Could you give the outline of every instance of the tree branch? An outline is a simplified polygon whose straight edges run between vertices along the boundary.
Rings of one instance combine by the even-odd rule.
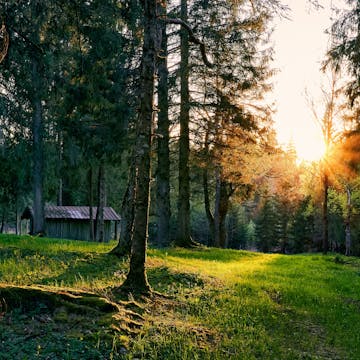
[[[176,18],[163,18],[162,20],[169,24],[174,24],[179,25],[186,29],[188,33],[189,37],[189,41],[199,46],[202,58],[203,61],[206,66],[212,68],[214,67],[214,64],[209,61],[207,56],[205,44],[199,38],[195,36],[194,32],[190,25],[186,22],[180,19]]]
[[[40,45],[36,43],[27,36],[22,33],[16,29],[12,27],[9,27],[9,30],[14,32],[15,33],[25,41],[25,43],[29,44],[31,46],[42,54],[44,53],[44,51]]]
[[[6,27],[4,23],[3,23],[0,29],[0,63],[2,62],[7,54],[9,43],[9,35],[6,29]]]

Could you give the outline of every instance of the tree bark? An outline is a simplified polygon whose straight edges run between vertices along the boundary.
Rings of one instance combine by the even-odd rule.
[[[228,184],[222,178],[220,171],[218,171],[216,178],[216,190],[215,199],[214,222],[214,244],[216,247],[225,248],[227,244],[226,219],[229,207],[229,199],[230,195],[228,189]]]
[[[146,253],[148,234],[149,207],[150,203],[150,165],[151,143],[152,128],[154,109],[154,81],[156,70],[156,62],[157,52],[160,47],[160,37],[161,35],[157,17],[157,8],[162,6],[162,0],[143,0],[144,20],[144,32],[141,76],[140,83],[141,92],[140,97],[140,108],[137,127],[137,137],[135,151],[136,179],[136,188],[134,223],[130,263],[130,269],[126,279],[122,287],[124,290],[139,293],[147,293],[151,291],[147,278],[145,269]]]
[[[203,171],[203,182],[204,200],[205,212],[208,220],[210,237],[209,236],[208,246],[214,246],[214,240],[215,228],[214,217],[211,211],[210,200],[209,190],[208,173],[208,169],[209,155],[210,157],[209,150],[209,137],[210,129],[208,124],[205,135],[204,144],[204,149],[205,165]]]
[[[181,50],[180,73],[181,90],[180,91],[180,127],[179,150],[179,182],[177,228],[177,234],[175,244],[181,247],[190,247],[195,245],[191,237],[190,222],[190,187],[189,164],[190,144],[189,135],[190,107],[189,84],[189,38],[188,31],[182,27],[180,31],[180,46]],[[181,0],[181,20],[187,23],[187,0]]]
[[[59,153],[58,156],[58,165],[57,163],[58,171],[58,194],[57,205],[62,207],[63,203],[63,180],[62,173],[63,153],[63,145],[61,132],[59,129],[58,136],[58,149]]]
[[[89,188],[89,225],[90,239],[91,241],[95,241],[95,230],[94,221],[93,206],[94,202],[93,195],[93,169],[91,164],[88,172]]]
[[[345,255],[350,257],[351,253],[351,191],[349,187],[347,185],[346,189],[347,197],[347,212],[345,224]]]
[[[18,189],[17,189],[15,197],[15,219],[16,223],[15,227],[16,235],[21,235],[21,218],[19,210],[19,206],[18,201],[19,203]]]
[[[34,213],[33,228],[33,233],[43,235],[45,234],[45,221],[44,208],[43,189],[44,167],[43,144],[43,134],[44,130],[43,121],[43,111],[41,99],[41,78],[39,66],[39,61],[34,54],[32,61],[32,80],[33,90],[32,105],[33,109],[32,122],[33,148],[33,209]]]
[[[325,253],[326,255],[329,250],[328,226],[328,197],[329,181],[327,171],[326,173],[326,169],[323,175],[323,194],[322,215],[323,231],[322,242],[322,248],[324,255]]]
[[[282,235],[280,243],[280,251],[282,254],[286,254],[286,251],[288,247],[288,242],[289,242],[288,238],[289,238],[288,232],[289,224],[289,212],[285,212],[287,213],[282,213],[281,226],[282,224]]]
[[[208,169],[205,167],[203,170],[203,182],[204,200],[205,212],[208,220],[210,237],[208,242],[208,246],[214,246],[214,242],[215,226],[214,217],[211,211],[210,204],[209,188],[208,179]]]
[[[104,208],[106,205],[106,187],[105,166],[102,160],[99,166],[98,181],[98,202],[96,218],[96,240],[99,242],[105,242],[105,236],[104,213]]]
[[[0,229],[0,233],[3,234],[5,230],[6,226],[6,216],[7,218],[6,212],[7,212],[5,208],[2,213],[1,222]]]
[[[130,255],[131,251],[131,243],[133,234],[134,216],[135,192],[135,166],[133,163],[130,167],[127,187],[123,198],[121,210],[120,233],[120,237],[117,246],[110,252],[119,257]]]
[[[171,215],[170,200],[170,170],[169,131],[170,124],[169,117],[168,85],[167,48],[166,22],[160,22],[161,30],[161,53],[158,60],[158,74],[159,78],[158,93],[158,106],[160,111],[158,115],[157,140],[158,145],[157,150],[158,159],[156,179],[156,195],[157,217],[157,229],[156,242],[160,247],[168,246],[170,242],[170,219]],[[163,13],[162,16],[166,17],[166,1],[162,9]]]

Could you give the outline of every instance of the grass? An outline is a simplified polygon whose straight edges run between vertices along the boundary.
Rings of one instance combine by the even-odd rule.
[[[143,319],[141,330],[129,333],[109,331],[112,325],[103,320],[61,312],[61,307],[52,312],[45,308],[41,313],[35,309],[25,312],[17,308],[0,312],[0,358],[55,359],[270,359],[360,359],[360,259],[331,255],[306,254],[290,256],[202,248],[195,250],[173,249],[149,250],[147,259],[148,277],[153,289],[170,296],[143,300],[141,304],[129,303],[135,312],[141,312]],[[111,300],[116,299],[112,289],[123,282],[128,268],[128,262],[107,254],[114,244],[101,244],[4,235],[0,237],[0,282],[20,286],[38,286],[54,289],[63,288],[94,292]],[[136,316],[131,312],[123,312],[122,317]],[[40,323],[43,334],[35,330]]]

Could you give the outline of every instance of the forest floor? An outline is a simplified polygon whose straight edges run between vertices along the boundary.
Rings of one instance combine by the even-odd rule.
[[[360,259],[332,254],[325,256],[319,254],[287,255],[253,253],[244,251],[201,248],[193,250],[176,249],[148,250],[147,271],[150,284],[156,292],[151,298],[119,298],[116,291],[126,277],[129,259],[120,260],[108,253],[115,243],[101,244],[19,236],[1,235],[0,240],[0,359],[192,359],[360,359]]]

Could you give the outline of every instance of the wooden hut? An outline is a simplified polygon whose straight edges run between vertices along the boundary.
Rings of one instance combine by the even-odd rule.
[[[59,238],[91,241],[90,232],[90,208],[86,206],[57,206],[49,205],[45,207],[45,228],[46,236],[55,238]],[[104,214],[105,241],[117,238],[118,223],[120,220],[120,216],[110,207],[104,207]],[[34,215],[32,207],[27,207],[20,218],[29,220],[29,232],[33,234],[33,217]],[[93,217],[96,218],[97,207],[93,207]]]

